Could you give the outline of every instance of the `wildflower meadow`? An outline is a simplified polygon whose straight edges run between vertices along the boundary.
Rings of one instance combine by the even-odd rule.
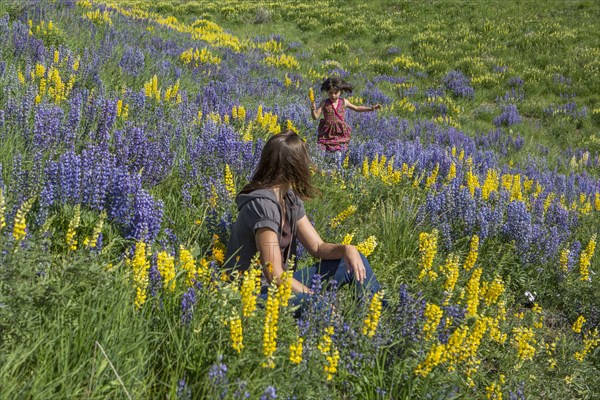
[[[0,399],[596,399],[600,397],[600,258],[596,251],[600,220],[600,3],[594,0],[477,2],[436,1],[184,1],[0,0]],[[266,301],[260,298],[262,267],[257,257],[246,272],[229,274],[222,268],[227,241],[237,214],[235,196],[251,177],[266,139],[291,129],[305,139],[315,166],[312,180],[323,194],[305,203],[308,217],[327,242],[353,244],[367,256],[384,290],[362,302],[314,277],[308,310],[298,319],[291,304],[291,275],[269,288]],[[356,105],[382,104],[380,111],[346,115],[353,132],[349,149],[333,156],[316,147],[317,123],[311,117],[309,101],[326,97],[319,89],[324,78],[337,75],[354,84],[349,100]],[[298,268],[310,266],[315,260],[299,245]]]

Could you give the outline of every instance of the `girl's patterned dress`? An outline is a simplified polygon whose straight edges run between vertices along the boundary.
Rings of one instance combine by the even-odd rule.
[[[339,97],[336,107],[328,98],[323,109],[323,118],[319,121],[317,143],[325,150],[329,152],[345,151],[350,140],[351,130],[350,126],[345,121],[345,100]]]

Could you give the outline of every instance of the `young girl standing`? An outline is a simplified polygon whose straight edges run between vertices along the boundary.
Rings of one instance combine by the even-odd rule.
[[[350,140],[351,130],[350,126],[345,122],[345,114],[346,108],[354,111],[361,112],[375,111],[381,108],[381,104],[376,104],[372,106],[355,106],[346,99],[340,97],[342,92],[352,93],[353,87],[338,77],[331,77],[324,80],[321,86],[321,91],[328,93],[328,98],[321,101],[318,108],[314,102],[311,102],[311,115],[314,120],[318,119],[323,111],[323,118],[319,121],[317,143],[325,150],[329,152],[345,151]]]

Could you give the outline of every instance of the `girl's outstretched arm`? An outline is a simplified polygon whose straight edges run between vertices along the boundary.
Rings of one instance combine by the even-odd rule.
[[[374,111],[382,108],[380,104],[376,104],[372,106],[356,106],[351,103],[346,99],[344,99],[345,103],[345,106],[349,109],[358,112],[365,112]]]
[[[322,100],[318,107],[316,107],[315,103],[311,103],[311,115],[313,120],[315,120],[319,118],[321,114],[324,103]]]
[[[281,282],[281,277],[284,271],[283,270],[281,252],[277,235],[272,229],[266,228],[260,228],[256,230],[255,240],[257,248],[260,254],[260,260],[262,265],[264,266],[263,271],[269,283],[275,282],[278,286]],[[296,292],[311,293],[310,289],[292,277],[292,291]]]

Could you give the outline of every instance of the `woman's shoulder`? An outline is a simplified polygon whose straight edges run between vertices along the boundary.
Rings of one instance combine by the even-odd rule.
[[[288,189],[287,195],[289,199],[293,205],[302,205],[303,203],[303,202],[299,196],[292,190],[294,189],[290,189],[289,191]]]

